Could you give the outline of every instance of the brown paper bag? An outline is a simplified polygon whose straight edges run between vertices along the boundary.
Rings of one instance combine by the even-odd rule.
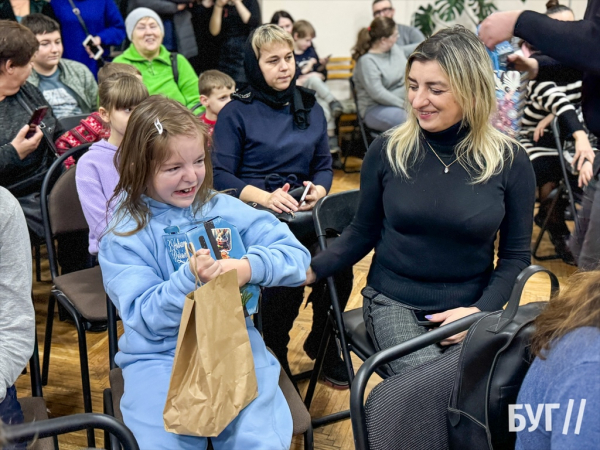
[[[231,421],[258,395],[258,390],[253,358],[237,281],[237,272],[233,270],[219,276],[197,289],[186,297],[180,327],[168,394],[163,415],[166,430],[178,434],[209,437],[218,436]]]

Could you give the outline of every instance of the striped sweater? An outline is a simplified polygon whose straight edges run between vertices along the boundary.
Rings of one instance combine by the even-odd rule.
[[[534,131],[539,122],[549,114],[554,114],[558,119],[560,127],[570,138],[576,131],[584,130],[582,119],[578,113],[578,108],[581,101],[581,81],[563,85],[559,85],[551,81],[530,81],[528,88],[528,98],[525,107],[519,139],[521,143],[526,150],[531,160],[540,156],[557,154],[556,148],[550,148],[533,141]],[[549,125],[544,132],[552,134]],[[543,140],[548,142],[548,138]]]

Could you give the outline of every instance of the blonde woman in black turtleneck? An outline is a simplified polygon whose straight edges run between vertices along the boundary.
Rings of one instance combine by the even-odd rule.
[[[428,328],[418,325],[412,310],[426,311],[430,322],[444,325],[476,312],[498,310],[507,302],[517,275],[529,264],[535,190],[534,173],[525,151],[513,140],[491,127],[490,118],[496,107],[494,76],[485,48],[475,35],[462,27],[457,26],[440,31],[418,46],[408,60],[406,74],[408,119],[406,123],[391,130],[372,144],[365,158],[361,172],[361,190],[358,211],[353,222],[330,248],[313,259],[307,282],[330,275],[345,266],[355,264],[375,247],[375,251],[365,290],[363,312],[367,328],[376,347],[381,350],[426,332]],[[392,363],[391,370],[396,373],[439,355],[446,346],[461,342],[465,332],[442,341],[441,346],[431,346]],[[499,233],[498,260],[494,266],[494,241]]]

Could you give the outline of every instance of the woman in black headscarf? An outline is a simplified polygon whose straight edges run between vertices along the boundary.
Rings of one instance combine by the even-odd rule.
[[[276,25],[269,24],[258,28],[245,48],[244,65],[249,84],[247,88],[232,95],[233,100],[221,110],[214,132],[213,162],[215,189],[228,190],[243,201],[255,203],[276,213],[310,211],[319,199],[326,195],[332,184],[333,175],[324,112],[316,102],[313,91],[296,86],[296,69],[291,36]],[[263,322],[265,342],[275,353],[285,370],[289,371],[287,360],[288,335],[303,299],[303,288],[268,288],[263,297]],[[315,295],[311,297],[314,307],[313,328],[304,347],[311,358],[316,356],[329,305],[328,296],[323,285],[312,288]],[[347,376],[339,356],[333,356],[324,364],[324,370],[332,384],[347,386]],[[343,282],[339,283],[340,297],[347,301],[352,285],[351,269]],[[311,182],[305,201],[301,204],[295,190],[300,192]],[[305,246],[313,245],[316,237],[301,239]]]

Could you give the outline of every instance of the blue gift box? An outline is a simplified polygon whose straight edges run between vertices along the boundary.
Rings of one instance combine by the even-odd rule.
[[[165,228],[164,242],[175,270],[188,261],[188,254],[185,249],[191,244],[195,250],[202,248],[209,249],[213,258],[217,260],[233,258],[240,259],[247,253],[237,228],[220,217],[216,217],[203,222],[191,224],[183,229],[173,226]],[[258,303],[260,295],[260,286],[252,284],[247,284],[240,288],[241,299],[246,315],[255,314],[258,310]]]

